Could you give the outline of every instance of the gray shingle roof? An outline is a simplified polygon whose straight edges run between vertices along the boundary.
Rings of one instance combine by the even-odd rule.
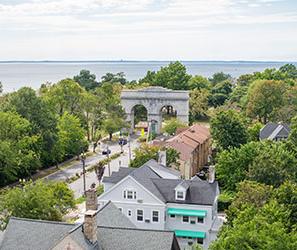
[[[289,124],[283,123],[267,123],[260,131],[260,133],[259,137],[261,140],[266,139],[274,139],[278,134],[282,134],[282,136],[288,136],[290,132],[290,128]]]
[[[3,238],[3,241],[0,245],[0,250],[49,250],[54,247],[66,237],[69,237],[85,250],[136,250],[140,249],[149,250],[180,250],[173,232],[137,229],[128,218],[120,212],[112,202],[110,202],[98,211],[97,216],[98,227],[97,228],[98,244],[92,245],[85,237],[82,230],[82,225],[69,224],[58,222],[46,221],[18,218],[12,217],[9,222]]]
[[[1,247],[0,248],[2,250],[41,250],[50,249],[54,247],[57,243],[67,235],[70,230],[74,228],[74,225],[65,223],[47,221],[35,220],[11,217],[5,232]]]
[[[98,238],[103,249],[104,250],[119,250],[117,249],[126,250],[141,250],[139,249],[148,250],[169,250],[173,249],[177,250],[180,248],[177,246],[173,246],[176,240],[173,232],[165,231],[148,230],[140,229],[132,229],[114,228],[110,228],[100,227],[97,232]]]
[[[120,167],[118,172],[112,172],[111,176],[109,177],[105,177],[103,178],[103,182],[116,183],[120,181],[128,175],[133,171],[136,169],[125,167]]]
[[[135,228],[135,226],[126,216],[122,214],[119,210],[112,202],[109,202],[99,210],[97,217],[97,225],[100,226],[110,227],[127,228]]]
[[[176,203],[189,204],[212,205],[217,195],[218,186],[218,182],[211,183],[206,182],[208,181],[196,180],[188,180],[184,181],[189,185],[185,201],[175,200],[175,187],[184,180],[164,179],[152,179],[152,181],[158,189],[164,198],[165,202]]]

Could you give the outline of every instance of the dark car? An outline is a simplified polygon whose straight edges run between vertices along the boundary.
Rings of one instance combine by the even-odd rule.
[[[103,148],[102,155],[106,155],[109,154],[110,155],[111,154],[111,150],[109,148],[105,148],[104,150]]]
[[[126,145],[128,142],[126,138],[120,138],[118,143],[120,144],[118,145]]]

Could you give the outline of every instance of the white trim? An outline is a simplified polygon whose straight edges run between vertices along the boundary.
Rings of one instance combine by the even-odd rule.
[[[101,194],[101,195],[96,198],[99,200],[103,199],[101,198],[103,197],[112,191],[116,188],[122,183],[124,182],[129,178],[133,180],[147,192],[163,205],[167,205],[156,196],[146,188],[142,185],[136,180],[132,177],[133,176],[128,175],[120,181],[118,182],[110,188],[105,192]]]
[[[159,210],[151,210],[151,222],[154,223],[160,223],[160,214],[161,214]],[[158,221],[153,221],[153,212],[158,212]]]
[[[139,222],[144,223],[145,219],[144,218],[144,211],[145,210],[141,209],[136,208],[136,222],[141,223]],[[142,220],[138,220],[138,211],[142,211]]]

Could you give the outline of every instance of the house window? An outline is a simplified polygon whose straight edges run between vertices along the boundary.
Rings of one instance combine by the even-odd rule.
[[[199,244],[203,244],[203,238],[197,238],[197,243]]]
[[[120,212],[122,212],[122,208],[118,207],[120,208],[118,208]]]
[[[175,218],[175,214],[170,214],[170,218]]]
[[[124,196],[123,194],[124,198],[125,199],[136,199],[136,191],[130,190],[124,190]]]
[[[182,191],[177,191],[176,194],[176,199],[180,200],[184,200],[185,199],[184,196],[184,192]]]
[[[152,214],[152,221],[154,222],[158,222],[159,220],[159,212],[157,211],[153,211]]]
[[[128,212],[127,212],[129,217],[131,217],[132,213],[131,209],[130,211],[129,209]]]
[[[196,224],[196,222],[195,218],[191,218],[190,223],[192,224]]]
[[[189,216],[183,216],[182,219],[183,222],[187,222],[188,224],[189,220]]]
[[[204,223],[204,218],[202,217],[197,217],[197,223]]]
[[[143,221],[143,210],[137,210],[137,221]]]

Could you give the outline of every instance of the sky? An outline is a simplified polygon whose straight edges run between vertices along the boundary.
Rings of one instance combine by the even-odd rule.
[[[250,60],[297,61],[297,0],[0,0],[0,61],[7,60]]]

